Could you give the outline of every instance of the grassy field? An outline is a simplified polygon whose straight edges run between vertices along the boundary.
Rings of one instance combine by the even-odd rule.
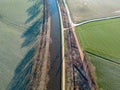
[[[101,89],[102,90],[119,90],[120,86],[120,65],[110,62],[98,57],[94,56],[90,54],[88,54],[92,63],[93,63],[96,68],[97,82],[99,86]]]
[[[119,6],[120,0],[103,0],[105,1],[97,0],[66,0],[67,3],[69,7],[72,17],[74,22],[80,22],[86,20],[97,18],[109,16],[119,15],[120,13],[120,4]]]
[[[31,71],[32,67],[33,58],[35,50],[35,44],[36,44],[40,29],[41,21],[41,17],[40,19],[42,9],[39,8],[42,8],[42,0],[4,0],[0,0],[0,90],[5,90],[6,88],[12,90],[23,90],[28,82],[29,78],[29,75]]]
[[[76,28],[76,32],[81,45],[84,51],[85,51],[90,54],[89,55],[93,63],[96,68],[97,80],[100,87],[104,89],[102,90],[118,90],[118,88],[120,88],[120,71],[120,51],[120,37],[119,39],[120,33],[120,18],[116,18],[116,19],[107,20],[95,22],[93,22],[86,24],[80,26]]]

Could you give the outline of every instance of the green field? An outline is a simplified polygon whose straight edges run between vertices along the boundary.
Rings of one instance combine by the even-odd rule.
[[[97,82],[99,86],[101,89],[102,90],[119,90],[120,86],[120,65],[107,61],[103,59],[90,54],[88,54],[90,58],[91,62],[92,62],[96,69]]]
[[[119,39],[120,33],[120,18],[116,18],[116,19],[107,20],[94,22],[88,23],[80,26],[76,28],[76,32],[80,43],[84,51],[85,51],[90,54],[89,55],[93,63],[96,68],[97,80],[100,87],[104,89],[102,90],[119,90],[120,86],[120,67],[120,46],[120,37]]]
[[[4,0],[0,0],[0,90],[10,89],[11,90],[24,90],[26,84],[27,86],[32,68],[34,52],[35,52],[35,46],[38,39],[40,29],[41,21],[42,19],[40,18],[42,14],[41,15],[42,7],[42,0]]]

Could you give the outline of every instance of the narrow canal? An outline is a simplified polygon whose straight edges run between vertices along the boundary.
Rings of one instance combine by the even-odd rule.
[[[49,5],[50,9],[51,23],[51,34],[50,38],[51,37],[50,52],[50,69],[48,73],[49,77],[49,81],[47,86],[47,90],[61,90],[61,71],[62,69],[61,70],[62,66],[61,68],[62,64],[61,66],[62,62],[62,54],[60,53],[62,53],[61,49],[62,51],[61,46],[61,31],[60,22],[59,13],[58,9],[57,2],[56,0],[48,0],[50,7]]]

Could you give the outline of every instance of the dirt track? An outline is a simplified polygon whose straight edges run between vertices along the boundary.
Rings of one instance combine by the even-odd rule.
[[[65,0],[62,1],[64,2],[67,12],[69,21],[71,25],[70,29],[72,26],[72,30],[77,44],[80,54],[82,61],[84,60],[84,55],[81,47],[80,46],[80,45],[75,32],[75,25],[77,24],[74,24],[71,18],[69,10],[67,4]]]
[[[71,32],[71,33],[70,37],[69,35],[70,39],[67,40],[69,41],[70,40],[71,43],[68,43],[72,45],[69,47],[71,47],[71,53],[72,57],[71,60],[74,60],[72,62],[73,64],[77,64],[77,67],[80,67],[81,65],[82,64],[78,63],[79,62],[81,62],[81,61],[78,61],[80,60],[81,58],[82,62],[83,66],[84,70],[82,71],[85,71],[87,79],[88,79],[89,84],[91,88],[91,90],[94,90],[94,87],[93,89],[91,85],[92,85],[91,77],[90,79],[89,74],[88,72],[86,63],[84,61],[84,54],[81,47],[80,46],[80,45],[75,32],[75,25],[72,21],[70,15],[69,10],[65,1],[66,0],[63,0],[65,8],[64,10],[64,7],[61,7],[62,11],[61,9],[62,15],[64,18],[65,17],[66,20],[66,21],[63,19],[64,23],[63,24],[67,23],[66,24],[66,26],[65,24],[63,30],[67,30]],[[79,59],[79,56],[77,56],[76,60],[75,57],[76,57],[77,53],[77,52],[72,46],[73,45],[75,45],[76,48],[77,46],[79,53],[80,57],[80,59]],[[64,75],[65,71],[63,70],[64,71],[62,75],[64,76],[62,77],[64,81],[62,82],[64,82],[63,86],[65,86],[65,82],[66,84],[65,79],[65,75],[64,77],[65,73]],[[65,67],[66,67],[64,63],[66,62],[63,62],[64,66],[63,64],[63,69],[65,69]],[[65,14],[65,12],[66,14],[67,12],[66,17],[64,16]],[[62,88],[65,90],[65,87]],[[73,36],[71,36],[72,34],[73,32]],[[75,55],[74,51],[75,53],[76,51],[76,54],[76,55]],[[84,85],[87,86],[87,85],[88,84]],[[75,38],[75,42],[74,40]],[[76,63],[75,61],[76,61],[77,61]],[[64,51],[63,52],[64,54]],[[89,86],[88,87],[89,89]],[[75,87],[74,88],[75,90]]]
[[[50,25],[47,25],[48,30],[47,28],[47,34],[45,40],[46,38],[46,46],[44,55],[42,67],[41,72],[41,79],[39,88],[40,90],[44,90],[46,87],[47,81],[46,81],[48,70],[48,65],[49,57],[48,59],[49,54],[49,50],[50,40]],[[48,24],[50,24],[50,18],[48,18]]]
[[[65,86],[66,88],[65,83],[65,64],[64,51],[64,30],[63,25],[62,16],[59,4],[58,3],[57,1],[59,13],[60,14],[61,26],[61,31],[62,35],[61,33],[62,39],[62,90],[65,90]]]

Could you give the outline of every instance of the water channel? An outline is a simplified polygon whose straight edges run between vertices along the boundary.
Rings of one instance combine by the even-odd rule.
[[[61,90],[61,72],[62,68],[61,70],[62,66],[61,68],[62,64],[62,54],[60,53],[62,53],[61,49],[62,51],[61,47],[62,49],[61,44],[61,29],[60,20],[59,13],[58,9],[57,2],[56,0],[48,0],[50,9],[51,23],[51,34],[50,38],[51,37],[50,52],[50,69],[48,73],[49,77],[49,81],[47,87],[48,90]]]

